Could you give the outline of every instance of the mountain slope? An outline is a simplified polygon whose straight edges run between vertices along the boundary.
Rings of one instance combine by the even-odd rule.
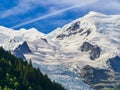
[[[119,88],[120,84],[120,82],[115,80],[119,80],[120,73],[115,71],[119,69],[119,63],[120,59],[118,57],[116,60],[116,57],[120,55],[120,47],[119,49],[120,43],[120,15],[105,15],[100,13],[94,12],[89,12],[88,14],[83,17],[76,20],[66,25],[61,28],[58,28],[52,32],[48,34],[47,38],[49,40],[53,42],[58,46],[60,46],[61,50],[58,50],[62,53],[59,55],[61,59],[60,60],[67,64],[66,65],[66,66],[78,73],[81,73],[81,76],[84,76],[85,82],[89,84],[94,88],[97,90],[105,88],[109,90],[113,88]],[[103,75],[107,76],[106,79],[106,81],[102,81],[103,79],[102,77],[98,77],[98,75],[102,75],[102,73],[106,73]],[[86,69],[87,65],[91,65],[90,66],[89,70]],[[108,63],[110,59],[108,58],[113,58],[111,62],[110,60],[110,63]],[[99,81],[98,83],[93,80],[96,79]],[[86,72],[86,74],[81,72],[82,71]],[[94,72],[90,74],[90,71],[92,71]],[[100,73],[97,72],[101,71],[103,72]],[[93,77],[91,76],[94,76],[95,75],[94,79]],[[118,83],[116,86],[115,83]],[[110,79],[111,81],[108,80]],[[92,83],[93,81],[93,85]]]
[[[99,66],[98,63],[99,64],[102,65],[107,68],[104,63],[107,62],[102,60],[107,60],[109,58],[113,57],[117,55],[119,55],[120,51],[119,45],[120,43],[120,15],[106,15],[95,12],[89,12],[87,15],[74,21],[69,24],[66,25],[61,28],[57,29],[49,34],[48,35],[48,39],[50,38],[54,40],[52,41],[59,43],[59,44],[64,50],[68,51],[80,51],[80,47],[82,46],[84,42],[87,42],[93,45],[96,45],[100,47],[101,49],[101,54],[99,59],[95,60],[95,65],[96,63],[97,67]],[[83,53],[80,53],[83,55],[79,55],[82,59],[85,58],[86,58],[86,55],[88,56],[87,59],[90,60],[88,55]],[[100,65],[101,69],[103,66],[101,66]],[[85,56],[84,58],[84,54]]]
[[[32,41],[33,41],[40,38],[41,37],[45,36],[43,35],[45,34],[41,33],[34,28],[32,28],[28,30],[25,29],[15,30],[3,27],[4,26],[0,26],[0,42],[1,40],[0,46],[2,46],[7,50],[14,50],[17,46],[21,44],[25,41],[29,41],[27,42]]]
[[[27,42],[28,46],[26,49],[32,52],[28,53],[20,54],[18,54],[29,61],[31,59],[34,66],[35,67],[39,67],[42,72],[48,75],[51,79],[56,81],[57,82],[62,84],[68,90],[93,90],[93,88],[97,90],[100,90],[106,87],[110,90],[110,88],[119,87],[120,84],[118,80],[120,75],[119,70],[119,61],[120,59],[118,57],[120,53],[120,15],[106,15],[99,13],[90,11],[86,16],[79,18],[68,24],[60,28],[58,28],[52,32],[46,35],[42,34],[35,30],[27,30],[29,31],[23,30],[17,31],[12,30],[12,33],[15,33],[15,38],[14,36],[14,35],[9,35],[7,30],[4,31],[4,27],[0,32],[1,33],[0,40],[1,41],[0,45],[4,47],[5,49],[10,50],[14,50],[18,48],[23,42]],[[101,77],[98,76],[101,75],[105,76],[105,78]],[[17,32],[18,32],[23,34],[16,34],[16,31]],[[118,86],[113,84],[118,83]],[[10,38],[13,38],[12,42]],[[11,42],[9,46],[8,42]],[[18,42],[14,41],[18,40]],[[107,83],[112,83],[110,84]]]

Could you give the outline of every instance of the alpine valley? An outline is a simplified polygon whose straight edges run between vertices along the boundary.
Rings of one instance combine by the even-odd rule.
[[[120,90],[120,15],[107,15],[92,11],[88,13],[88,14],[81,18],[79,18],[68,24],[62,27],[55,30],[48,34],[44,34],[40,32],[34,28],[32,28],[28,30],[25,29],[15,30],[1,26],[0,27],[0,46],[4,48],[6,50],[11,51],[11,53],[18,57],[28,61],[31,60],[33,64],[34,67],[39,67],[42,73],[46,74],[50,77],[49,78],[58,83],[59,83],[68,90]]]

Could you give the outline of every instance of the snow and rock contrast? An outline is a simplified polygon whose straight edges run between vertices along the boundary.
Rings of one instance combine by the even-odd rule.
[[[117,70],[117,74],[119,74],[119,66],[118,64],[120,59],[118,57],[120,53],[120,15],[106,15],[99,13],[90,11],[87,15],[74,21],[60,28],[58,28],[52,32],[46,35],[41,33],[35,29],[34,28],[27,30],[23,29],[19,30],[14,30],[6,28],[1,26],[0,29],[0,46],[4,47],[7,50],[11,50],[12,52],[16,52],[16,56],[27,59],[28,61],[31,59],[35,67],[39,67],[42,72],[46,74],[53,80],[60,83],[68,90],[92,90],[92,88],[99,88],[110,87],[105,82],[111,80],[109,80],[113,74]],[[120,82],[116,81],[116,75],[115,78],[112,78],[113,81],[111,86],[113,86],[113,82],[117,82],[119,87],[120,86]],[[105,81],[103,81],[104,77],[98,77],[99,73],[101,72],[105,77]],[[94,75],[94,71],[95,72],[97,76],[94,76],[98,82],[94,81],[92,77]],[[93,72],[90,73],[88,72],[92,70]],[[90,75],[88,78],[89,73]]]
[[[26,41],[24,41],[23,44],[19,45],[14,51],[13,54],[18,57],[24,59],[26,59],[24,55],[25,54],[27,54],[32,53],[32,52],[29,47]]]
[[[1,26],[0,27],[0,46],[2,46],[7,50],[13,50],[25,41],[29,41],[27,42],[32,41],[33,41],[37,39],[39,39],[39,38],[44,36],[45,35],[34,28],[32,28],[28,30],[24,29],[16,30],[11,29]]]

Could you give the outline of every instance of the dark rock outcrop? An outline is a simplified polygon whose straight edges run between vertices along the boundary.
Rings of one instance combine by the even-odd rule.
[[[87,65],[85,67],[84,66],[82,70],[81,68],[81,73],[80,73],[82,78],[83,78],[86,83],[90,85],[90,86],[96,90],[120,90],[120,72],[115,72],[110,69],[105,69],[95,68],[91,66]]]
[[[62,39],[67,36],[65,34],[61,34],[56,37],[57,38]]]
[[[66,37],[68,37],[72,35],[74,35],[78,33],[80,33],[85,29],[80,28],[80,22],[75,22],[77,23],[74,23],[69,27],[65,30],[69,32],[66,34],[63,33],[55,37],[61,40]],[[84,33],[87,33],[88,36],[89,32],[90,31]]]
[[[84,67],[81,71],[81,75],[85,80],[87,83],[91,84],[95,84],[99,83],[103,80],[107,80],[109,77],[110,76],[106,73],[109,71],[103,69],[95,68],[92,67],[88,65]]]
[[[120,57],[119,56],[115,56],[117,57],[111,58],[109,59],[107,63],[109,64],[110,68],[114,70],[116,72],[120,72]]]
[[[88,30],[80,34],[82,35],[86,34],[87,37],[91,32],[91,30],[89,28]]]
[[[80,28],[80,22],[77,22],[75,23],[68,28],[67,30],[70,30],[75,31]]]
[[[48,43],[47,39],[43,38],[40,38],[47,43]]]
[[[18,57],[19,58],[25,59],[24,54],[27,54],[32,52],[29,47],[26,41],[24,42],[23,43],[23,44],[18,46],[14,51],[14,55]]]
[[[78,33],[80,35],[86,35],[86,37],[91,33],[91,29],[85,30],[85,32],[83,28],[81,28],[80,23],[80,21],[79,21],[77,22],[76,22],[72,24],[66,29],[67,33],[68,34],[64,33],[64,32],[56,36],[56,38],[61,40],[65,38],[66,37],[68,37],[74,35]]]
[[[83,52],[87,52],[92,50],[94,46],[88,42],[84,42],[82,46],[81,47],[81,51]]]
[[[100,53],[101,51],[100,47],[96,46],[93,46],[95,47],[91,50],[90,55],[90,59],[94,60],[95,59],[100,57]]]
[[[24,55],[25,54],[23,54],[19,51],[15,50],[13,54],[17,57],[25,60],[26,59]]]
[[[89,53],[90,55],[90,59],[94,60],[95,59],[100,57],[101,50],[100,47],[96,46],[98,45],[93,45],[88,42],[84,42],[82,46],[81,47],[81,51],[84,52],[91,52]]]

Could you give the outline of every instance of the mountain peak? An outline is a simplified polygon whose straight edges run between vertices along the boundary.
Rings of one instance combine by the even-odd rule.
[[[25,32],[23,31],[27,32],[25,31],[30,31],[31,33],[31,31],[35,32],[33,31],[37,32],[35,31],[40,32],[35,28],[26,29],[24,28],[19,29],[21,30],[17,30],[20,31]]]
[[[91,11],[87,14],[94,14],[92,15],[97,14],[103,14],[98,12],[92,11]]]
[[[89,13],[84,16],[87,17],[85,16],[90,17],[98,17],[102,16],[103,17],[104,16],[105,17],[109,15],[105,15],[105,14],[93,11],[89,11],[91,12],[87,12]]]
[[[9,28],[2,26],[0,26],[0,31],[13,31],[14,29]]]
[[[41,36],[44,36],[45,34],[39,31],[35,28],[31,28],[26,31],[33,33],[34,33],[38,34],[37,33],[41,34]]]
[[[32,27],[33,28],[31,28],[27,30],[34,31],[39,31],[37,29]]]

